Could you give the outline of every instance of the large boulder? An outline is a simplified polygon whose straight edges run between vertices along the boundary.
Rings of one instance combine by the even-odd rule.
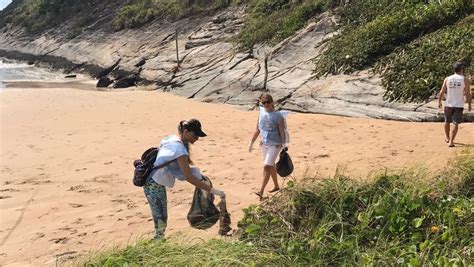
[[[113,82],[110,78],[106,77],[103,77],[99,79],[96,86],[98,88],[105,88],[109,86],[109,85],[113,83]]]
[[[137,75],[132,74],[124,78],[120,79],[114,83],[113,88],[127,88],[133,86],[137,86],[137,82],[139,81],[140,77]]]

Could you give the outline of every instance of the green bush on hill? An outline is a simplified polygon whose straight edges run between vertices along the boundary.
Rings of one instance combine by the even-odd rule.
[[[418,4],[410,6],[401,6],[399,10],[386,14],[377,17],[371,21],[356,28],[352,28],[344,30],[336,37],[331,41],[328,47],[316,64],[316,74],[320,76],[331,74],[349,73],[370,66],[380,58],[392,52],[396,47],[410,42],[422,35],[436,30],[446,25],[452,24],[469,13],[470,5],[460,1],[447,1],[442,4],[435,3],[425,4]]]
[[[116,31],[128,28],[134,28],[142,26],[156,18],[161,18],[175,20],[197,14],[213,11],[230,5],[231,0],[135,0],[123,7],[114,20],[114,28]]]
[[[242,49],[251,49],[255,44],[269,42],[267,43],[274,44],[290,36],[300,29],[305,26],[308,20],[326,9],[328,4],[326,0],[307,0],[300,2],[296,2],[288,0],[271,1],[269,0],[255,0],[250,2],[247,8],[247,16],[243,27],[237,38],[239,45]]]
[[[26,0],[21,4],[19,4],[12,12],[5,15],[5,23],[11,23],[22,26],[30,33],[38,33],[42,31],[53,27],[72,16],[72,14],[76,14],[83,10],[88,9],[91,1],[69,0],[71,1],[63,0]]]
[[[453,73],[452,63],[459,60],[465,61],[468,65],[474,63],[474,15],[472,15],[455,25],[447,27],[439,31],[426,35],[419,39],[405,46],[398,48],[391,54],[380,61],[375,67],[375,71],[381,74],[382,78],[382,83],[386,89],[385,97],[391,101],[395,100],[408,101],[418,101],[427,99],[439,91],[444,77]],[[471,75],[474,74],[471,67]]]
[[[345,27],[354,28],[360,25],[366,24],[379,16],[389,14],[401,10],[405,8],[410,8],[415,5],[427,3],[429,1],[423,0],[408,0],[410,1],[402,0],[351,0],[348,4],[342,5],[336,9],[336,14],[341,27]]]
[[[444,266],[448,265],[469,266],[472,262],[471,253],[474,253],[474,199],[472,199],[474,182],[474,154],[471,152],[453,168],[439,175],[439,181],[422,183],[420,176],[415,172],[396,175],[383,174],[372,183],[361,185],[341,176],[314,184],[296,185],[261,206],[253,206],[245,209],[245,216],[239,223],[244,233],[240,239],[283,255],[288,255],[288,260],[295,263],[328,266],[390,266],[394,264],[404,266]],[[455,179],[460,183],[452,183]]]

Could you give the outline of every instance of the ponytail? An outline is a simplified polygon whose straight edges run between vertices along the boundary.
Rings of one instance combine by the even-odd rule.
[[[187,122],[186,120],[183,120],[179,122],[178,129],[178,133],[181,134],[183,133]]]
[[[179,122],[178,127],[178,132],[180,135],[183,134],[184,130],[185,130],[187,125],[187,121],[185,120],[183,120]],[[192,163],[190,156],[190,148],[188,143],[183,143],[184,147],[185,147],[189,154],[189,163]]]

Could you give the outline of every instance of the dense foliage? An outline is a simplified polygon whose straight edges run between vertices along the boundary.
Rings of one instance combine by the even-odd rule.
[[[369,22],[354,28],[350,27],[346,28],[335,38],[330,42],[329,46],[317,63],[316,68],[316,73],[320,75],[332,74],[349,73],[370,66],[380,58],[388,54],[400,45],[408,43],[422,35],[436,30],[446,25],[451,25],[461,18],[468,14],[468,8],[463,2],[453,1],[449,1],[440,5],[436,3],[430,4],[418,4],[410,6],[400,5],[400,9],[377,17]]]
[[[175,20],[192,15],[211,11],[228,6],[231,1],[229,0],[132,0],[129,4],[125,5],[117,15],[114,21],[114,30],[120,30],[126,28],[134,28],[139,27],[151,21],[156,18],[168,19]]]
[[[260,206],[253,206],[245,209],[245,216],[239,223],[243,230],[242,240],[249,241],[260,247],[275,251],[279,254],[288,256],[289,260],[296,263],[326,266],[390,266],[395,264],[403,266],[471,266],[474,246],[474,156],[472,153],[454,168],[439,175],[437,182],[421,186],[422,182],[419,173],[407,173],[400,175],[382,175],[373,183],[360,185],[341,176],[314,184],[295,185],[279,196]],[[455,179],[461,183],[451,183]]]
[[[16,8],[2,18],[3,20],[2,24],[7,23],[11,23],[22,26],[30,33],[37,33],[55,26],[67,19],[86,10],[91,10],[95,3],[95,1],[90,0],[86,1],[78,0],[24,0],[22,3],[18,2],[14,3]]]
[[[236,241],[232,242],[221,240],[212,240],[206,243],[201,241],[188,239],[180,240],[176,238],[178,240],[168,241],[160,241],[156,242],[152,240],[143,241],[134,246],[129,246],[123,250],[118,250],[114,252],[106,252],[101,254],[83,258],[77,261],[75,265],[80,266],[176,266],[246,266],[279,265],[289,265],[283,257],[272,252],[257,248],[249,243]]]
[[[387,90],[384,96],[389,100],[415,101],[427,99],[438,92],[445,76],[452,73],[452,63],[456,61],[461,60],[471,66],[474,61],[474,15],[472,15],[455,25],[447,27],[441,30],[427,35],[405,46],[398,48],[391,54],[380,61],[376,66],[375,71],[381,74],[383,78],[382,83]],[[474,75],[474,69],[470,67],[471,77]]]
[[[299,2],[288,0],[279,0],[275,1],[267,0],[254,0],[249,2],[247,9],[247,16],[243,27],[237,38],[239,44],[241,48],[246,49],[252,48],[254,44],[269,42],[267,43],[274,44],[290,36],[298,30],[305,26],[308,20],[326,9],[328,5],[327,0],[306,0]]]

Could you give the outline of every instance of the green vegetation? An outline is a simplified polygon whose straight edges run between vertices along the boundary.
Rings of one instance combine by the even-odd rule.
[[[474,197],[474,153],[471,152],[448,170],[438,175],[438,181],[423,180],[423,175],[414,171],[400,174],[382,174],[373,183],[360,185],[342,176],[318,182],[292,186],[283,194],[260,206],[253,206],[245,210],[245,217],[239,222],[244,233],[241,238],[268,250],[272,250],[281,255],[288,255],[288,260],[298,264],[304,264],[331,266],[357,265],[372,266],[389,266],[396,263],[403,266],[448,265],[467,266],[472,263],[471,253],[474,253]]]
[[[456,23],[474,12],[474,2],[461,0],[427,1],[388,1],[355,0],[348,5],[339,8],[337,12],[341,27],[341,33],[329,42],[327,49],[316,62],[316,75],[321,76],[333,74],[349,73],[377,65],[377,72],[382,75],[383,83],[387,90],[385,98],[390,100],[418,102],[427,100],[439,89],[443,78],[452,72],[450,65],[457,60],[463,59],[468,63],[472,61],[472,53],[473,39],[467,23]]]
[[[134,28],[139,27],[151,21],[156,18],[164,18],[174,20],[193,15],[213,11],[221,8],[226,7],[230,4],[230,0],[133,0],[130,4],[125,5],[117,15],[114,21],[114,29],[117,31],[126,28]]]
[[[427,99],[439,91],[443,78],[452,72],[452,63],[458,60],[462,60],[469,65],[474,62],[474,15],[472,15],[455,25],[447,27],[439,31],[426,35],[419,39],[409,44],[396,49],[393,53],[381,60],[376,66],[375,71],[381,74],[383,78],[382,83],[386,89],[385,97],[390,100],[394,100],[413,101],[423,99]],[[470,68],[471,76],[474,76],[473,68]]]
[[[12,11],[6,15],[2,24],[7,23],[11,23],[22,26],[30,33],[37,33],[47,29],[51,28],[81,12],[90,8],[92,1],[70,0],[26,0],[21,4],[20,4]]]
[[[298,30],[305,26],[308,20],[326,9],[328,5],[327,0],[305,0],[301,1],[281,0],[274,1],[270,0],[254,0],[249,2],[247,9],[247,16],[243,27],[237,38],[239,44],[242,49],[251,49],[255,44],[268,42],[274,44],[290,36]]]
[[[400,45],[408,43],[420,36],[428,32],[434,31],[446,25],[452,24],[467,14],[467,9],[464,3],[460,2],[452,2],[450,1],[442,4],[418,4],[411,6],[401,6],[400,10],[393,11],[385,15],[381,15],[367,23],[355,28],[347,28],[339,35],[331,41],[329,46],[318,62],[316,68],[316,73],[320,75],[347,73],[362,69],[371,65],[383,56],[387,55]]]
[[[291,266],[297,265],[328,266],[394,266],[469,266],[473,264],[474,242],[474,151],[467,150],[445,170],[433,176],[422,170],[416,169],[395,174],[383,173],[374,178],[372,182],[358,183],[340,175],[332,179],[320,180],[308,179],[297,184],[290,182],[288,188],[259,206],[253,205],[244,210],[245,214],[239,224],[241,234],[238,239],[214,240],[204,243],[161,241],[162,242],[145,241],[125,249],[93,256],[84,260],[80,265],[120,266],[131,265],[188,265],[192,266],[211,265],[268,265]]]
[[[114,252],[105,253],[88,258],[84,258],[79,260],[75,265],[86,266],[159,266],[163,265],[172,266],[214,266],[261,265],[265,264],[278,265],[288,265],[284,258],[274,253],[257,248],[251,244],[246,242],[217,240],[211,240],[207,243],[199,242],[190,242],[190,239],[185,241],[143,241],[134,246],[130,246],[123,250]]]

